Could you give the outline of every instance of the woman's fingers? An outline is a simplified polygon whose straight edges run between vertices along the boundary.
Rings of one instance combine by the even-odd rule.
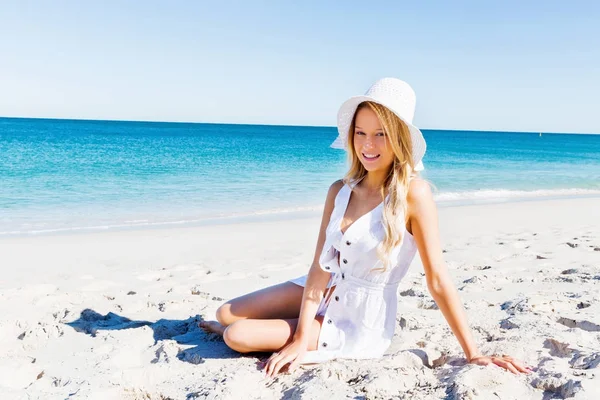
[[[272,377],[276,375],[285,365],[293,361],[297,358],[297,354],[287,354],[283,352],[279,353],[274,353],[268,361],[265,369],[266,375]]]
[[[519,360],[507,355],[503,355],[502,358],[503,360],[508,362],[509,363],[519,372],[525,373],[529,373],[532,369],[526,366],[525,366],[523,362]]]
[[[282,357],[282,355],[278,355],[272,359],[269,364],[267,368],[266,375],[270,377],[272,377],[277,364]]]
[[[288,355],[282,355],[273,361],[271,368],[271,370],[267,373],[269,377],[274,377],[275,375],[279,373],[280,369],[286,364],[291,357]]]
[[[521,361],[507,355],[500,356],[490,356],[492,357],[485,356],[481,356],[472,358],[470,362],[475,364],[482,365],[488,365],[492,363],[509,371],[517,375],[519,372],[526,373],[531,373],[531,368],[527,366]]]
[[[274,353],[273,352],[269,358],[268,358],[266,362],[267,364],[271,362],[273,359],[279,355],[279,353],[275,352]]]
[[[518,372],[516,368],[514,367],[512,363],[501,358],[495,358],[493,359],[495,364],[508,370],[514,374],[518,374]]]
[[[519,360],[513,359],[510,360],[510,361],[515,368],[519,371],[524,373],[528,373],[532,370],[530,368],[524,365],[524,363]]]
[[[289,365],[288,371],[291,371],[291,368],[296,366],[304,355],[305,354],[307,345],[303,342],[292,342],[280,351],[272,354],[265,366],[265,371],[266,375],[272,377],[279,373],[284,366]]]
[[[265,367],[265,371],[266,375],[270,376],[273,370],[276,363],[281,356],[281,354],[277,353],[273,353],[273,354],[269,359]]]
[[[274,370],[273,371],[272,376],[274,376],[280,372],[281,368],[282,368],[289,363],[295,359],[296,355],[295,354],[293,355],[288,355],[285,357],[280,359],[275,366]]]
[[[299,355],[298,355],[289,366],[288,369],[289,372],[293,372],[298,366],[301,360],[301,356]]]

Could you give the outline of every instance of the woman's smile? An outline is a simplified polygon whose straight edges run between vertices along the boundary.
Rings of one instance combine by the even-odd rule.
[[[368,161],[366,162],[371,162],[377,160],[380,156],[379,154],[365,153],[361,153],[364,160]]]

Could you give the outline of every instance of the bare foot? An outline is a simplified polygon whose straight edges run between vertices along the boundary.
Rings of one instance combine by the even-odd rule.
[[[202,329],[207,332],[216,333],[222,336],[225,329],[225,327],[218,322],[216,321],[202,321],[197,325]]]

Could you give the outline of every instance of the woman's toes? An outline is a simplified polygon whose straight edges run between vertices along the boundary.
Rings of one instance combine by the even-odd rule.
[[[208,332],[215,333],[222,335],[225,329],[219,322],[215,321],[201,321],[198,325],[199,325],[199,327]]]

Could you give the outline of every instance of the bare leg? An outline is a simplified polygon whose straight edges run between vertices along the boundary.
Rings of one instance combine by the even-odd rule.
[[[244,319],[289,319],[298,318],[304,288],[293,283],[289,282],[279,284],[262,289],[242,296],[229,301],[220,306],[216,313],[217,321],[204,321],[200,323],[200,327],[208,331],[223,334],[226,327],[239,320]]]
[[[226,328],[223,335],[225,343],[232,349],[242,353],[257,352],[271,352],[280,350],[292,340],[297,325],[298,319],[270,319],[266,320],[250,319],[239,320]],[[313,322],[310,333],[308,350],[316,350],[323,317],[318,315]]]

